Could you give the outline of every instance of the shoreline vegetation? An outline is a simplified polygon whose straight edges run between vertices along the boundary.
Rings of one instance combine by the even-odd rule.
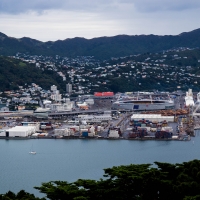
[[[156,167],[152,167],[152,164],[132,164],[125,166],[115,166],[111,168],[104,169],[104,177],[99,180],[80,179],[74,182],[70,183],[66,181],[51,181],[47,183],[42,183],[41,187],[34,187],[46,196],[42,198],[35,197],[34,195],[22,190],[16,194],[10,191],[0,195],[0,200],[26,200],[24,199],[33,200],[44,200],[48,199],[53,200],[62,200],[66,199],[79,200],[93,199],[97,200],[104,199],[157,199],[167,200],[170,199],[183,200],[191,200],[200,199],[200,160],[193,160],[186,162],[173,164],[167,163],[155,162]]]

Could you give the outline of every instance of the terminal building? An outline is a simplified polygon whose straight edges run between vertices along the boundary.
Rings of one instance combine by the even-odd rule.
[[[78,118],[75,119],[79,121],[84,121],[88,123],[93,122],[91,123],[100,122],[98,123],[103,122],[107,122],[112,120],[112,119],[111,115],[107,114],[103,114],[105,115],[78,115]]]

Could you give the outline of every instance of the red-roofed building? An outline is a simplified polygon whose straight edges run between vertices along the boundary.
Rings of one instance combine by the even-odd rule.
[[[114,96],[114,93],[112,92],[96,92],[95,91],[94,96],[99,97],[110,97]]]

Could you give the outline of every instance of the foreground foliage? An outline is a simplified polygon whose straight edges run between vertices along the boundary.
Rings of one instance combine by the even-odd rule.
[[[61,181],[53,181],[46,183],[42,183],[41,187],[34,187],[40,191],[40,192],[45,194],[47,198],[52,200],[79,199],[93,199],[97,200],[104,199],[157,199],[167,200],[170,199],[183,200],[181,199],[189,200],[200,199],[200,160],[194,160],[189,162],[184,162],[181,164],[174,164],[155,162],[158,168],[153,168],[150,164],[146,164],[122,166],[109,168],[104,170],[105,172],[104,179],[97,180],[84,180],[80,179],[72,183]],[[19,199],[40,199],[35,197],[35,196],[24,191],[20,191],[16,196],[12,191],[0,196],[0,200]]]

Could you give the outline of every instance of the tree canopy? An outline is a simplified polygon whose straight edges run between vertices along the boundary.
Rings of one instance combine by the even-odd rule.
[[[46,196],[46,198],[53,200],[64,200],[68,199],[72,200],[89,199],[93,200],[110,199],[129,199],[141,199],[148,200],[153,199],[172,200],[174,199],[179,200],[189,200],[200,199],[200,160],[194,160],[192,161],[175,164],[155,162],[156,167],[154,167],[150,164],[133,164],[126,166],[121,166],[109,168],[104,170],[105,171],[104,178],[97,180],[86,180],[80,179],[72,183],[70,183],[63,181],[53,181],[46,183],[42,183],[41,187],[34,187]],[[35,200],[41,199],[22,190],[17,195],[9,191],[9,192],[0,196],[0,200],[21,199],[28,199]]]

